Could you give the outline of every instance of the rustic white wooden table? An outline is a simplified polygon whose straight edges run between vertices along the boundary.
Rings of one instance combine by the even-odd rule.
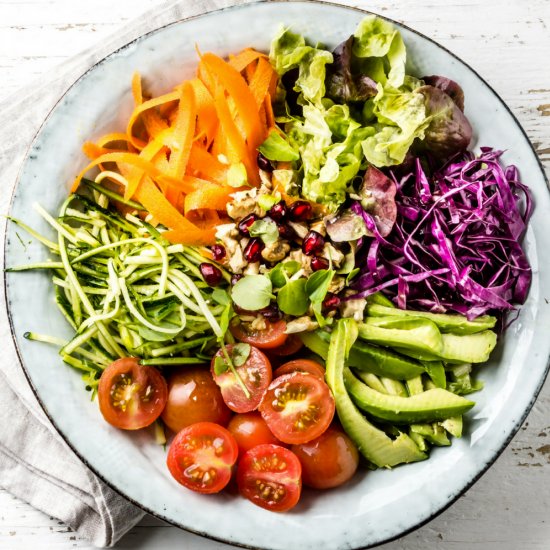
[[[404,0],[393,2],[378,0],[346,0],[348,4],[365,8],[401,21],[432,37],[456,53],[483,75],[505,100],[523,125],[544,163],[546,171],[550,173],[550,111],[550,0]],[[436,548],[444,550],[550,550],[550,379],[526,422],[510,445],[486,475],[449,509],[427,525],[399,540],[380,547],[386,550],[415,550]],[[0,100],[55,69],[57,64],[114,32],[124,23],[158,4],[157,0],[95,0],[91,2],[68,0],[0,0]],[[70,531],[60,522],[37,511],[0,488],[0,549],[91,548],[89,544]],[[170,548],[215,550],[227,546],[198,538],[150,517],[146,518],[120,541],[118,548],[162,550]]]

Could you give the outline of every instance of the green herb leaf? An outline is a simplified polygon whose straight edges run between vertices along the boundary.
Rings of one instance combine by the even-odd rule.
[[[245,364],[249,357],[251,352],[251,348],[250,344],[244,343],[238,343],[233,346],[232,351],[232,360],[235,367],[239,367]]]
[[[299,271],[301,265],[299,262],[292,260],[280,263],[269,272],[270,279],[275,287],[278,288],[283,287],[287,282],[289,277],[290,277]]]
[[[229,366],[224,359],[220,356],[216,356],[214,360],[214,370],[215,374],[219,376],[220,375],[228,371],[229,370]]]
[[[274,205],[282,200],[281,199],[272,195],[262,194],[257,197],[258,204],[264,211],[268,211]]]
[[[277,296],[277,303],[281,311],[290,315],[301,316],[308,310],[308,297],[305,290],[306,283],[306,279],[302,278],[295,280],[289,281],[282,287]]]
[[[248,186],[248,180],[246,168],[243,163],[237,163],[230,166],[227,172],[227,184],[232,187],[237,188],[245,186]]]
[[[319,270],[312,274],[308,279],[305,286],[305,290],[311,302],[317,302],[321,303],[325,298],[335,273],[333,270]]]
[[[252,237],[260,237],[265,244],[270,244],[276,242],[279,237],[279,231],[277,226],[275,222],[271,220],[267,219],[261,219],[255,221],[249,228],[249,232]]]
[[[349,285],[351,280],[360,272],[360,268],[355,268],[347,275],[345,283],[347,287]]]
[[[225,289],[219,288],[214,288],[213,292],[212,293],[212,299],[217,303],[221,305],[225,306],[231,302],[229,294]]]
[[[299,153],[281,136],[276,131],[272,131],[264,142],[260,145],[259,150],[267,159],[277,161],[294,161],[299,159],[300,157]]]
[[[274,297],[272,293],[272,284],[269,278],[263,275],[246,275],[234,285],[231,293],[234,303],[245,310],[254,311],[262,309],[268,306],[270,302]]]

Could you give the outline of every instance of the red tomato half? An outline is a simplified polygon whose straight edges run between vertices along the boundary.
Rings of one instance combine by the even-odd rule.
[[[290,334],[287,338],[283,345],[269,350],[269,353],[276,356],[284,357],[289,356],[299,351],[303,346],[302,340],[295,334]]]
[[[281,376],[273,380],[265,394],[259,409],[270,430],[277,438],[286,443],[297,444],[307,442],[320,436],[329,426],[334,416],[335,410],[335,404],[334,399],[327,384],[316,376],[308,373],[297,372]]]
[[[292,450],[300,460],[302,467],[302,477],[304,485],[318,489],[326,489],[336,487],[351,479],[357,469],[359,461],[359,454],[357,448],[351,440],[342,430],[335,427],[329,427],[321,436],[307,443],[292,446]]]
[[[235,338],[242,342],[248,343],[260,349],[272,349],[283,345],[286,341],[288,336],[285,332],[286,328],[286,324],[284,320],[280,320],[275,322],[266,321],[267,328],[263,330],[251,331],[247,331],[244,327],[242,323],[238,324],[231,324],[230,329]]]
[[[128,430],[136,430],[147,426],[154,422],[161,414],[166,404],[168,392],[166,381],[155,367],[139,365],[139,358],[127,357],[115,361],[108,366],[101,375],[98,389],[99,407],[104,419],[115,427]]]
[[[259,412],[255,411],[236,415],[229,421],[228,429],[235,439],[239,448],[239,452],[241,455],[256,446],[263,444],[280,444],[279,440],[272,434]]]
[[[162,420],[175,433],[192,424],[199,422],[212,422],[226,426],[231,416],[231,412],[225,403],[219,388],[214,381],[209,370],[202,368],[193,368],[185,367],[171,371],[168,380],[168,399],[162,414]]]
[[[238,413],[248,412],[256,409],[272,379],[272,373],[270,361],[262,352],[253,346],[250,346],[250,353],[246,361],[243,365],[236,367],[236,371],[248,390],[249,396],[247,397],[233,372],[229,369],[221,374],[216,375],[214,366],[216,357],[224,357],[221,349],[217,352],[212,360],[211,367],[211,371],[215,382],[220,387],[223,398],[229,408]],[[226,345],[226,352],[231,356],[234,345]]]
[[[265,444],[257,446],[245,453],[238,465],[237,478],[240,493],[255,504],[268,510],[282,512],[289,510],[297,504],[301,491],[301,466],[299,460],[290,450],[277,445]]]
[[[289,374],[295,372],[303,372],[312,374],[324,380],[325,378],[325,369],[318,363],[312,360],[306,359],[296,359],[285,363],[276,369],[273,374],[274,379],[285,374]]]
[[[167,465],[174,479],[187,488],[200,493],[216,493],[223,489],[230,480],[233,466],[237,460],[238,448],[234,438],[224,427],[210,422],[200,422],[186,427],[177,434],[170,447],[167,459]]]

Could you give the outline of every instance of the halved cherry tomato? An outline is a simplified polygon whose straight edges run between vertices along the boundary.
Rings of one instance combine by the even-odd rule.
[[[295,334],[290,334],[287,338],[283,345],[269,350],[270,354],[277,356],[285,357],[293,354],[299,351],[303,346],[302,340]]]
[[[256,409],[272,379],[272,371],[270,362],[266,355],[254,346],[250,346],[250,353],[243,365],[236,367],[236,371],[249,392],[249,397],[246,396],[234,373],[229,369],[220,374],[216,374],[214,368],[216,357],[224,358],[221,348],[212,358],[211,370],[214,380],[221,390],[224,401],[230,409],[238,413],[248,412]],[[233,351],[233,345],[227,345],[225,348],[230,357]]]
[[[214,381],[210,371],[203,368],[185,368],[172,371],[168,379],[168,397],[166,405],[162,413],[162,421],[175,433],[190,425],[199,422],[212,422],[226,426],[231,416],[231,412],[224,401],[219,388]]]
[[[239,448],[239,452],[241,455],[256,446],[263,444],[280,444],[279,440],[272,434],[259,412],[255,411],[236,415],[229,421],[228,429],[235,439]]]
[[[277,438],[286,443],[296,444],[308,442],[320,436],[329,426],[334,416],[335,410],[335,402],[328,385],[318,377],[309,373],[296,372],[281,376],[273,380],[265,394],[259,409],[270,430]]]
[[[306,359],[296,359],[285,363],[276,369],[273,374],[274,379],[285,374],[289,374],[295,372],[304,372],[312,374],[324,380],[325,378],[325,369],[318,363],[312,360]]]
[[[358,450],[350,439],[341,429],[331,426],[319,437],[309,442],[298,445],[293,445],[291,449],[298,457],[302,466],[302,478],[304,485],[318,489],[326,489],[338,486],[349,480],[357,470],[359,459]]]
[[[167,465],[174,479],[187,488],[200,493],[217,493],[226,486],[231,478],[232,468],[237,459],[238,453],[237,443],[229,431],[220,425],[209,422],[199,422],[186,427],[177,434],[170,447],[167,458]]]
[[[127,357],[116,360],[103,371],[100,380],[98,390],[99,404],[100,410],[105,420],[115,427],[128,430],[136,430],[148,426],[159,417],[165,406],[168,394],[166,380],[155,367],[139,365],[139,358]]]
[[[235,338],[242,342],[248,343],[255,346],[260,349],[271,349],[276,348],[282,345],[286,342],[288,336],[285,332],[286,328],[286,324],[284,320],[280,320],[275,322],[266,321],[267,328],[263,330],[247,330],[242,323],[236,324],[232,324],[230,327],[231,332]]]
[[[240,493],[256,505],[269,510],[281,512],[289,510],[297,504],[301,493],[301,466],[299,460],[290,450],[277,445],[266,444],[257,446],[245,453],[239,463],[237,473],[237,480]]]

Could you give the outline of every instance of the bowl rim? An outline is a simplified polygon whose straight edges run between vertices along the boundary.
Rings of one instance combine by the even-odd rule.
[[[75,86],[87,75],[112,56],[141,41],[150,35],[172,26],[185,22],[232,10],[237,10],[268,3],[283,4],[301,2],[357,12],[367,15],[373,15],[419,36],[445,52],[473,73],[487,88],[508,113],[523,136],[532,152],[547,188],[550,194],[550,183],[541,160],[527,133],[511,109],[491,85],[469,64],[442,44],[402,22],[366,9],[337,3],[327,0],[254,0],[241,4],[235,4],[210,10],[199,14],[183,17],[155,28],[140,35],[108,53],[100,59],[96,61],[70,84],[50,109],[34,135],[27,149],[11,191],[8,209],[4,224],[4,242],[3,261],[6,266],[6,258],[9,217],[26,162],[45,125],[68,93]],[[129,496],[98,472],[78,450],[60,428],[45,406],[24,362],[15,333],[10,306],[6,298],[5,309],[9,324],[10,333],[20,366],[42,410],[57,432],[82,463],[109,488],[143,511],[169,524],[196,535],[232,546],[254,550],[258,547],[236,542],[185,526],[142,504]],[[457,494],[448,499],[447,502],[407,529],[368,545],[354,547],[349,550],[366,550],[394,541],[411,533],[430,522],[449,508],[479,480],[497,460],[515,436],[531,411],[550,372],[550,355],[547,359],[545,370],[526,409],[514,424],[508,436],[499,448],[494,451],[491,459],[486,462],[476,475],[471,478]],[[4,295],[7,299],[8,284],[4,271],[3,278]],[[267,546],[258,550],[271,550]]]

